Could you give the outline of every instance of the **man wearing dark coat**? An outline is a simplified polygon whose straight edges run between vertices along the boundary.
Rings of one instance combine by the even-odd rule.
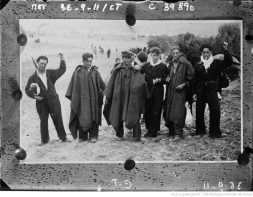
[[[204,119],[204,115],[206,103],[208,103],[209,107],[210,115],[209,134],[211,138],[222,138],[222,133],[220,129],[220,105],[218,97],[218,81],[220,76],[223,69],[232,65],[233,61],[231,54],[228,52],[227,47],[228,45],[225,41],[223,45],[224,55],[224,60],[214,59],[212,55],[212,48],[208,45],[203,45],[201,49],[202,54],[200,62],[196,64],[192,86],[193,90],[193,98],[196,102],[196,134],[202,136],[206,133],[206,129]]]
[[[140,70],[141,73],[145,74],[145,79],[147,83],[150,94],[150,97],[146,100],[145,107],[145,112],[144,116],[147,132],[144,137],[150,137],[154,138],[157,137],[157,132],[160,131],[161,116],[163,101],[164,89],[163,84],[164,86],[167,75],[167,71],[168,72],[166,64],[162,63],[161,58],[160,60],[161,51],[158,47],[154,47],[150,49],[151,55],[151,60],[142,66]]]
[[[63,141],[70,141],[66,138],[66,134],[63,123],[61,110],[61,106],[58,95],[54,86],[56,81],[65,73],[66,69],[66,64],[62,54],[59,54],[60,58],[60,67],[57,69],[46,69],[48,62],[48,58],[45,56],[41,56],[37,58],[36,63],[34,62],[35,66],[37,67],[37,71],[30,77],[26,86],[25,91],[28,96],[36,100],[36,108],[40,118],[40,125],[41,141],[41,145],[48,143],[49,139],[48,122],[49,113],[50,114],[56,129],[59,138]]]
[[[123,140],[124,133],[123,122],[125,122],[125,127],[129,129],[133,129],[133,136],[135,141],[140,141],[141,137],[140,117],[143,112],[146,97],[148,96],[147,87],[146,83],[144,79],[139,70],[135,69],[133,61],[134,57],[133,53],[129,51],[122,51],[122,58],[123,62],[114,68],[111,76],[104,92],[106,99],[106,104],[104,108],[104,114],[108,124],[111,124],[116,132],[116,136],[121,140]]]
[[[79,142],[85,141],[89,139],[93,144],[98,140],[99,125],[101,125],[101,120],[103,100],[103,92],[105,88],[105,83],[101,77],[97,67],[92,64],[93,59],[93,55],[89,53],[84,53],[82,57],[83,61],[83,65],[78,65],[73,74],[65,96],[71,101],[71,111],[70,115],[69,128],[74,139],[75,139],[79,136]]]
[[[164,110],[164,117],[166,125],[169,129],[169,137],[173,137],[177,136],[182,139],[183,136],[183,128],[185,124],[186,110],[185,104],[186,102],[186,95],[187,87],[189,83],[192,79],[194,70],[191,64],[183,55],[178,47],[173,47],[172,52],[173,59],[170,63],[168,67],[169,74],[166,80],[167,83]]]

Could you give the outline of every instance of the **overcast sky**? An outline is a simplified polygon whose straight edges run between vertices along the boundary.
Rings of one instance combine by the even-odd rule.
[[[127,35],[159,35],[164,34],[171,35],[176,35],[188,32],[202,36],[216,35],[218,31],[218,27],[222,24],[227,23],[236,23],[241,24],[241,21],[209,20],[211,21],[195,20],[176,21],[168,20],[137,20],[135,25],[132,27],[128,26],[124,20],[105,20],[83,19],[21,19],[20,21],[21,31],[33,31],[38,33],[47,34],[51,33],[56,32],[60,34],[71,34],[71,32],[78,32],[89,35],[94,33],[99,34]]]

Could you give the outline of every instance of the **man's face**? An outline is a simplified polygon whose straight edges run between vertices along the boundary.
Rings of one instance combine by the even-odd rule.
[[[151,53],[151,56],[153,63],[157,63],[160,57],[160,55],[155,53]]]
[[[90,67],[92,64],[93,59],[94,58],[90,57],[85,60],[83,60],[84,66],[86,66]]]
[[[168,59],[168,55],[166,53],[163,57],[164,60],[167,60]]]
[[[48,60],[40,59],[38,63],[37,61],[38,65],[38,70],[40,73],[44,73],[45,72],[45,68],[46,68],[48,62],[46,61]]]
[[[142,64],[140,60],[136,57],[134,61],[139,65],[141,65]]]
[[[179,49],[175,49],[172,51],[173,61],[178,61],[180,56],[180,52]]]
[[[204,48],[202,52],[202,55],[205,60],[208,60],[210,57],[212,53],[211,52],[209,48]]]
[[[133,58],[128,56],[122,56],[122,61],[123,59],[124,64],[128,65],[132,63],[131,62],[133,61]]]

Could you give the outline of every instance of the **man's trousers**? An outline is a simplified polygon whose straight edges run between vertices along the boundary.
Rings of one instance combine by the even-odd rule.
[[[139,119],[133,129],[133,137],[136,139],[140,139],[141,137],[141,127]],[[124,133],[124,129],[123,122],[120,122],[119,127],[119,129],[116,134],[117,137],[123,137]]]
[[[213,85],[207,86],[206,87],[201,93],[197,94],[196,111],[196,133],[197,135],[201,135],[206,134],[206,129],[204,119],[206,102],[209,106],[210,116],[209,134],[212,138],[213,137],[221,136],[220,123],[220,114],[221,116],[220,109],[220,105],[217,94],[216,88],[212,87],[214,86]]]
[[[64,127],[62,118],[61,107],[60,102],[58,98],[55,98],[48,101],[49,100],[36,101],[36,108],[40,118],[40,127],[41,139],[42,143],[47,143],[49,140],[48,121],[49,114],[50,114],[57,132],[58,137],[62,140],[65,140],[66,138],[66,133]]]

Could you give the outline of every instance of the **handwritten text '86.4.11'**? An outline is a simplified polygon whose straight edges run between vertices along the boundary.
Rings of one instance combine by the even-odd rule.
[[[122,5],[121,3],[109,3],[101,4],[97,3],[91,4],[84,4],[86,3],[80,4],[76,4],[76,6],[73,4],[69,4],[61,3],[61,7],[62,11],[80,11],[84,12],[85,11],[103,11],[101,12],[110,11],[118,11],[119,9]]]

